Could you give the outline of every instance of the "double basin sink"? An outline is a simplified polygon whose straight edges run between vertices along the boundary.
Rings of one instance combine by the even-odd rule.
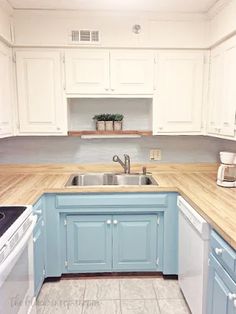
[[[78,186],[111,186],[128,185],[128,186],[159,185],[151,175],[141,174],[132,174],[112,173],[83,173],[79,174],[75,174],[71,176],[66,184],[67,187]]]

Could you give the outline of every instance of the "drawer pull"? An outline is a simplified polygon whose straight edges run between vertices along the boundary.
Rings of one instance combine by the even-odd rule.
[[[223,249],[221,248],[215,248],[215,251],[216,255],[221,255],[223,253]]]
[[[34,212],[33,210],[34,214],[41,215],[42,214],[42,210],[34,210]]]
[[[111,220],[107,220],[107,225],[110,225],[111,224]]]
[[[229,293],[228,296],[229,300],[232,301],[236,299],[236,294],[234,293]]]
[[[113,220],[113,224],[116,225],[118,224],[118,220]]]

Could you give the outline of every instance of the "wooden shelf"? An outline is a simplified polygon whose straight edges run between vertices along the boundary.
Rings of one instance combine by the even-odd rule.
[[[104,137],[102,138],[109,137],[132,137],[150,136],[152,135],[152,131],[132,130],[111,131],[95,131],[97,130],[91,131],[86,130],[82,131],[68,131],[68,135],[70,136],[79,137],[95,138]]]

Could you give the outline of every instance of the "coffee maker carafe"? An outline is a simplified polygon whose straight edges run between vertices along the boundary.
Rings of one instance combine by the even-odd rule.
[[[228,152],[220,152],[220,156],[221,164],[219,167],[217,175],[217,185],[224,187],[230,187],[228,188],[236,187],[236,153]]]

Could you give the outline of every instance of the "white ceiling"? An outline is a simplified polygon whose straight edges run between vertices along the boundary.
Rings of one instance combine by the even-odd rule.
[[[206,12],[218,0],[8,0],[14,8],[21,9],[68,9],[91,10],[121,10],[144,11],[171,12],[195,12],[199,13]]]

